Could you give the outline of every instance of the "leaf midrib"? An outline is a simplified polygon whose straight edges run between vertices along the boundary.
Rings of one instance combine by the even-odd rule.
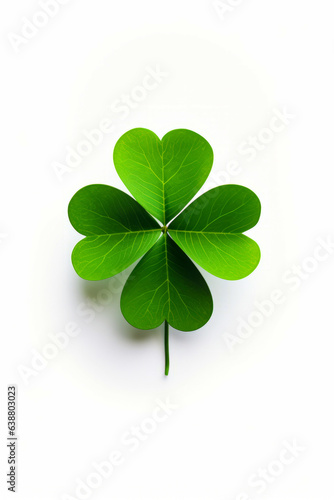
[[[237,235],[241,236],[244,234],[242,233],[237,233],[225,232],[219,231],[221,232],[215,231],[203,231],[205,230],[199,231],[187,230],[171,229],[173,228],[169,229],[168,228],[168,232],[177,232],[202,234],[206,234],[225,235]]]
[[[161,229],[159,226],[159,228],[147,230],[143,229],[144,230],[132,231],[130,230],[122,232],[114,233],[94,233],[90,235],[84,235],[87,237],[96,236],[94,237],[105,236],[114,236],[128,234],[135,234],[151,232],[155,232],[160,231],[161,233]]]
[[[167,286],[168,302],[168,319],[171,311],[171,306],[170,308],[171,302],[170,286],[169,275],[169,266],[168,259],[167,240],[167,234],[164,235],[165,241],[165,253],[166,273]]]

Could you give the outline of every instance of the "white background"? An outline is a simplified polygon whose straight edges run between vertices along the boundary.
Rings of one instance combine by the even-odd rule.
[[[333,217],[333,7],[331,1],[263,0],[226,1],[219,15],[211,0],[128,1],[124,2],[71,0],[28,39],[14,43],[12,34],[21,35],[25,18],[36,21],[41,8],[36,0],[1,3],[1,131],[2,155],[0,196],[1,334],[1,498],[12,498],[6,490],[6,384],[18,385],[18,500],[50,500],[74,498],[78,479],[85,481],[94,470],[92,463],[106,461],[113,450],[119,450],[124,461],[86,498],[128,500],[328,500],[333,498],[333,283],[334,248],[321,252],[321,262],[314,260],[319,238],[334,240]],[[203,135],[212,144],[215,154],[214,169],[202,192],[215,184],[215,178],[253,188],[262,201],[263,211],[259,225],[248,233],[262,248],[262,262],[251,276],[239,282],[222,281],[203,271],[214,296],[215,309],[210,323],[195,333],[170,332],[171,365],[169,378],[163,375],[163,327],[149,332],[136,331],[124,321],[119,310],[119,291],[92,317],[78,315],[78,309],[108,286],[108,282],[85,283],[73,271],[69,254],[80,237],[67,222],[67,204],[77,189],[91,183],[105,183],[124,189],[112,165],[112,150],[120,134],[137,126],[151,129],[161,136],[172,128],[189,128]],[[115,126],[78,166],[58,178],[54,162],[64,163],[68,147],[76,148],[86,130],[92,130],[107,116]],[[53,333],[62,332],[68,322],[75,322],[81,330],[44,368],[25,378],[20,375],[23,366],[32,368],[33,350],[43,351]],[[294,117],[252,160],[239,150],[241,144],[264,131],[277,110],[285,110]],[[169,399],[177,408],[133,450],[121,440],[135,425],[146,427],[159,399]],[[126,114],[110,110],[110,105],[142,84],[148,69],[159,67],[167,76]],[[269,317],[259,316],[255,302],[267,301],[276,289],[281,290],[283,303],[270,307]],[[287,443],[298,443],[297,456],[287,464],[276,463]],[[261,467],[271,471],[261,490],[248,482]],[[249,326],[247,339],[239,337],[241,321],[257,322],[258,326]],[[238,173],[228,177],[226,173],[230,161],[237,161]],[[302,277],[293,279],[300,266],[304,267]],[[115,277],[110,282],[115,291],[119,282]],[[233,348],[226,339],[239,339]]]

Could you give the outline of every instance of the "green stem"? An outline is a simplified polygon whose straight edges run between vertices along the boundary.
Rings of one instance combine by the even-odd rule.
[[[169,325],[167,321],[165,321],[164,326],[164,337],[165,357],[165,375],[167,376],[169,372]]]

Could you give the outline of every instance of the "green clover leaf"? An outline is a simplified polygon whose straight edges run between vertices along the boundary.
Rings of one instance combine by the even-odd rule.
[[[158,223],[132,198],[122,191],[110,186],[102,185],[89,185],[78,191],[71,200],[69,206],[69,219],[74,228],[86,237],[75,246],[72,255],[72,262],[75,270],[81,277],[87,280],[99,280],[111,277],[125,269],[150,249],[158,239],[161,233],[161,229]]]
[[[141,329],[153,329],[165,322],[165,375],[169,372],[168,325],[183,331],[191,331],[200,328],[210,319],[213,309],[213,303],[210,291],[202,275],[192,261],[214,275],[227,280],[237,280],[247,276],[259,265],[260,251],[256,243],[242,233],[253,227],[259,221],[261,206],[258,198],[250,189],[236,185],[219,186],[203,194],[185,208],[206,180],[212,167],[213,159],[212,148],[204,138],[192,131],[181,129],[170,131],[161,140],[151,131],[140,127],[126,132],[117,142],[114,149],[114,164],[121,179],[136,199],[113,187],[97,184],[84,187],[75,194],[69,204],[69,219],[74,228],[86,237],[75,246],[72,255],[72,262],[75,270],[83,279],[96,280],[108,278],[120,272],[142,257],[128,278],[121,296],[121,311],[126,320],[135,327]]]
[[[125,133],[117,142],[114,149],[114,162],[118,175],[130,192],[145,209],[165,225],[183,209],[203,185],[211,170],[213,161],[213,152],[211,146],[204,138],[192,131],[180,129],[171,131],[160,140],[153,132],[142,128],[136,128]]]

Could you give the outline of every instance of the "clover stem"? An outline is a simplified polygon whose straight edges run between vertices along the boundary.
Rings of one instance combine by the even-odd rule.
[[[165,357],[165,375],[167,376],[169,372],[169,325],[167,321],[165,321],[164,326],[164,337]]]

